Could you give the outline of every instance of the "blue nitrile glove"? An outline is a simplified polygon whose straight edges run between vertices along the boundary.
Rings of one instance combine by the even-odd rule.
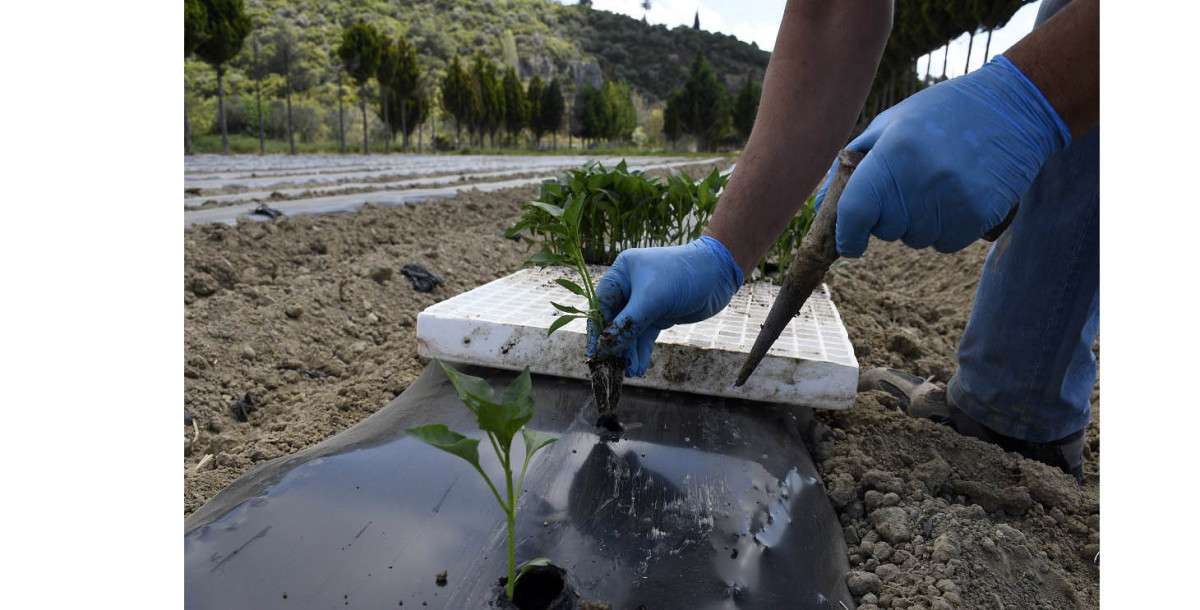
[[[743,274],[726,247],[713,237],[703,236],[696,240],[681,246],[630,249],[622,252],[596,285],[596,293],[605,319],[612,322],[604,332],[617,335],[613,350],[627,359],[626,376],[643,376],[650,363],[651,350],[659,332],[676,324],[695,323],[715,315],[726,306],[743,281]],[[588,357],[594,356],[597,342],[597,330],[589,326]]]
[[[912,248],[932,247],[947,254],[964,248],[1001,223],[1035,179],[1046,160],[1070,144],[1070,131],[1036,86],[1005,57],[998,56],[979,70],[925,89],[877,116],[863,133],[846,146],[852,150],[868,153],[850,178],[838,204],[836,243],[840,255],[857,258],[865,252],[870,234],[887,241],[901,240]],[[815,199],[819,206],[837,161]]]

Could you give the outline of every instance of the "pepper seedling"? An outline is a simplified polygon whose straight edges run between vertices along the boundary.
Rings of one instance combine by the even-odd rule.
[[[507,538],[507,579],[504,592],[510,601],[519,575],[515,560],[515,530],[517,503],[531,458],[541,449],[556,441],[554,437],[524,428],[532,418],[534,406],[530,373],[528,367],[510,384],[497,394],[485,380],[458,371],[438,361],[462,401],[476,417],[480,430],[484,433],[493,449],[503,470],[505,494],[501,495],[496,485],[481,467],[478,447],[481,439],[470,438],[452,430],[443,424],[428,424],[407,429],[411,435],[436,448],[461,458],[471,464],[484,480],[506,516]],[[512,441],[519,431],[524,441],[525,453],[515,485],[513,480]],[[532,566],[547,561],[540,558],[526,562]]]
[[[554,280],[559,286],[586,299],[586,310],[551,301],[551,305],[562,314],[551,323],[546,334],[552,334],[574,319],[586,319],[590,329],[596,329],[599,336],[596,352],[588,361],[593,392],[599,414],[597,425],[611,432],[618,432],[622,429],[615,415],[627,363],[623,356],[613,355],[610,346],[615,339],[614,335],[603,331],[607,324],[601,309],[583,252],[580,227],[584,212],[585,194],[579,193],[568,198],[562,207],[539,201],[527,202],[524,207],[537,209],[550,217],[542,225],[542,230],[550,234],[559,248],[557,253],[547,245],[529,260],[536,265],[572,265],[581,277],[582,285],[566,278],[558,278]]]

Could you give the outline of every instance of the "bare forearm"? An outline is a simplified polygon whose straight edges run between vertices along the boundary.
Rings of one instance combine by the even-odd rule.
[[[1075,0],[1004,53],[1041,91],[1066,124],[1073,136],[1079,136],[1099,124],[1099,0]]]
[[[837,151],[847,141],[876,71],[891,27],[892,5],[891,0],[788,0],[764,83],[761,101],[753,130],[733,177],[715,211],[708,233],[724,244],[747,276],[825,174]]]

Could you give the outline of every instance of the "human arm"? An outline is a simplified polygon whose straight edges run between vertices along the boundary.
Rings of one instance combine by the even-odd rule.
[[[870,234],[887,241],[900,239],[912,248],[932,247],[941,252],[957,252],[1000,224],[1030,187],[1047,160],[1070,144],[1071,138],[1095,127],[1099,121],[1098,0],[1075,0],[1008,51],[972,73],[936,85],[911,96],[878,116],[847,148],[867,153],[842,193],[838,211],[837,246],[841,256],[858,257],[865,252]]]
[[[731,181],[721,197],[705,237],[677,247],[629,249],[621,254],[597,285],[597,294],[609,328],[603,331],[617,335],[613,350],[628,359],[627,375],[644,375],[657,333],[676,324],[701,321],[721,311],[753,267],[807,198],[834,154],[849,135],[875,73],[891,24],[891,0],[788,0],[766,76],[762,98],[752,134]],[[589,356],[596,350],[598,328],[589,331]]]
[[[892,1],[882,0],[840,2],[792,0],[787,3],[764,82],[761,100],[751,136],[737,164],[737,168],[715,211],[707,233],[726,246],[744,274],[749,274],[815,187],[839,148],[845,143],[850,134],[877,69],[891,27]]]

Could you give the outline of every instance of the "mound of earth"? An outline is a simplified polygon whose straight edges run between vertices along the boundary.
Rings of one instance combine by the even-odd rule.
[[[847,582],[864,610],[879,608],[1099,608],[1099,389],[1093,392],[1093,418],[1085,451],[1086,482],[1082,486],[1058,470],[958,434],[946,427],[905,416],[890,395],[882,392],[860,393],[853,410],[820,412],[818,418],[832,429],[814,449],[826,486],[843,526],[852,569]],[[878,366],[896,367],[945,382],[953,372],[956,343],[966,323],[987,247],[981,243],[949,257],[929,251],[915,252],[901,245],[873,242],[866,258],[838,263],[827,278],[863,369]]]

